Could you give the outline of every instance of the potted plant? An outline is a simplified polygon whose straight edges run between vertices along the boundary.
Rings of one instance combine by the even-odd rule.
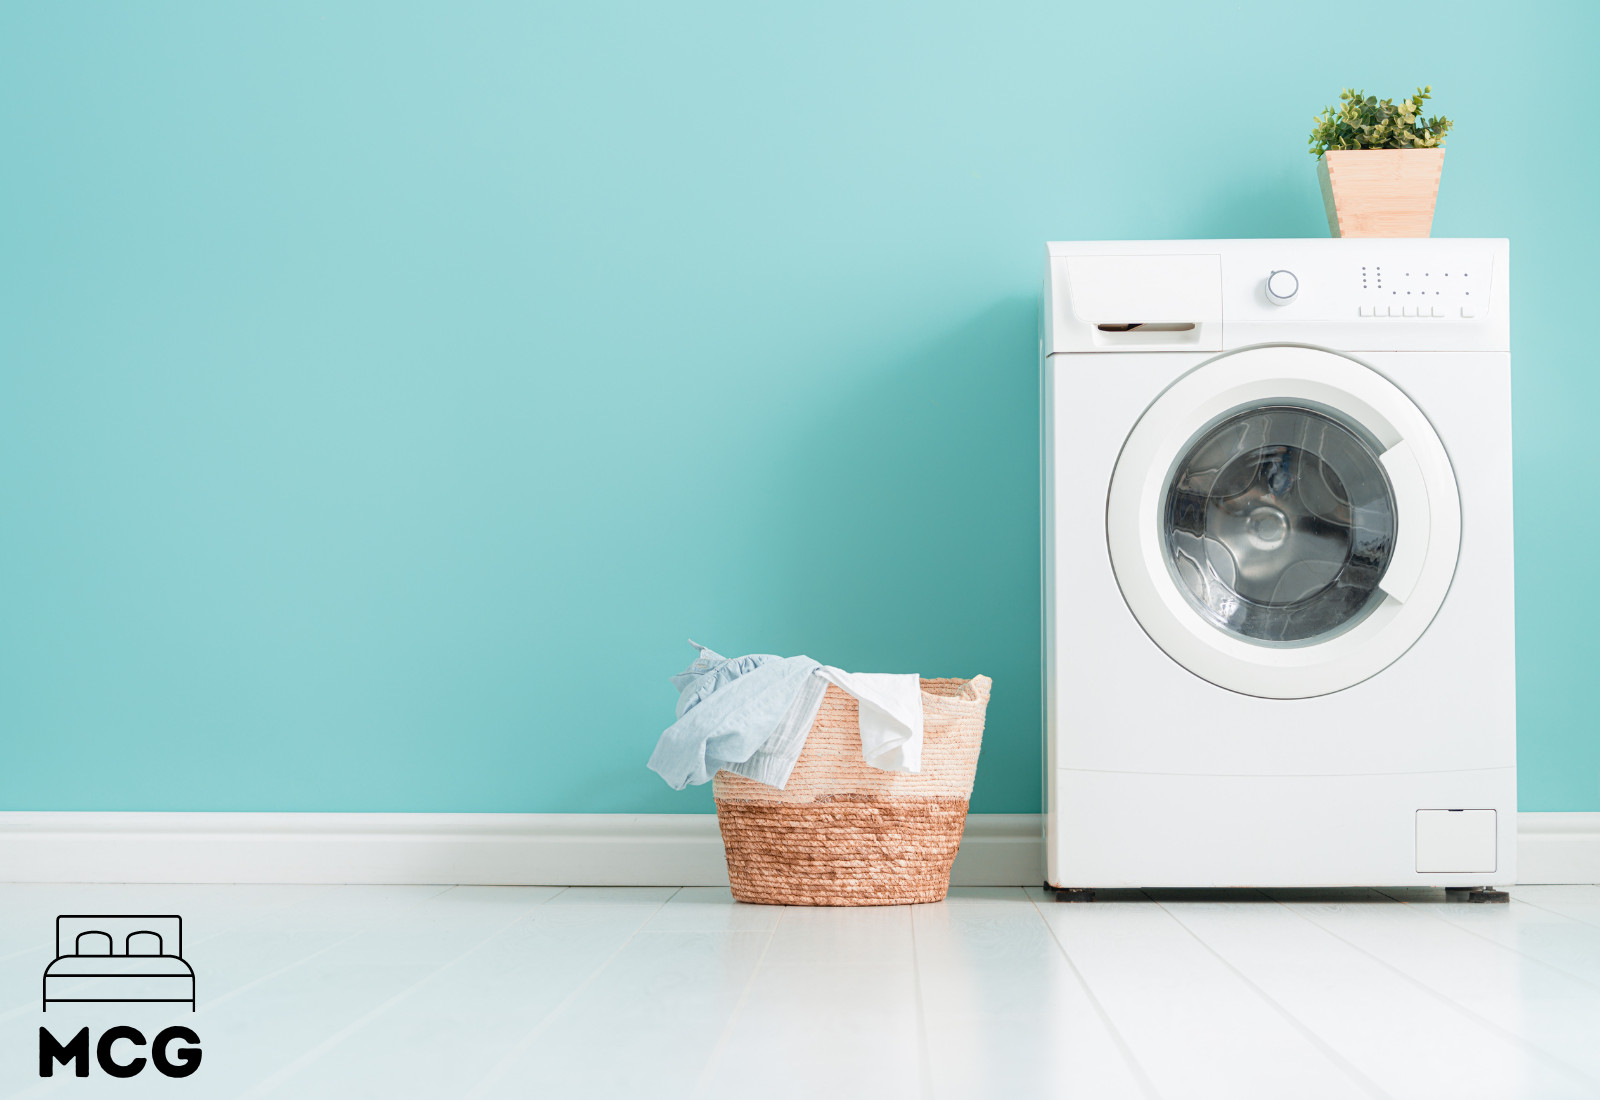
[[[1318,157],[1318,170],[1330,231],[1334,237],[1429,237],[1444,157],[1443,140],[1453,123],[1442,117],[1424,118],[1421,108],[1432,92],[1429,85],[1397,104],[1348,89],[1341,93],[1339,103],[1317,116],[1310,140],[1312,154]]]

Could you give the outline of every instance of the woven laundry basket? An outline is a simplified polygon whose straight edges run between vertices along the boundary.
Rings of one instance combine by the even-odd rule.
[[[970,679],[924,679],[921,684],[925,734],[920,774],[892,773],[868,766],[863,757],[856,699],[830,684],[786,787],[782,790],[723,770],[714,776],[714,794],[734,898],[753,903],[808,905],[884,905],[941,901],[948,892],[950,869],[960,843],[981,744],[991,679],[981,676]]]

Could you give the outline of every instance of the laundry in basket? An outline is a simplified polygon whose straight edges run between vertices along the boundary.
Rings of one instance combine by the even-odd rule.
[[[679,721],[663,735],[649,765],[678,789],[715,775],[714,792],[735,898],[753,902],[825,905],[897,904],[943,900],[962,833],[981,741],[991,681],[981,676],[968,680],[923,680],[914,676],[844,673],[805,658],[754,655],[730,660],[700,646],[701,656],[673,681],[680,688]]]
[[[979,675],[971,679],[926,679],[921,681],[924,733],[920,773],[893,773],[869,767],[861,757],[857,701],[830,684],[787,785],[781,790],[726,771],[716,774],[713,788],[734,897],[747,902],[802,905],[875,905],[941,901],[947,894],[951,869],[962,835],[979,754],[991,680]]]
[[[676,722],[662,734],[648,765],[676,789],[709,781],[720,768],[781,788],[785,785],[830,682],[859,700],[861,717],[859,739],[864,760],[873,766],[891,771],[918,771],[923,733],[921,694],[917,675],[852,674],[802,656],[784,658],[763,653],[729,659],[691,640],[701,654],[672,681],[680,690]]]

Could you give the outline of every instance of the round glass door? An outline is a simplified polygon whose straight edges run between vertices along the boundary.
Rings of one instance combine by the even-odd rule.
[[[1193,367],[1156,395],[1127,437],[1113,470],[1106,503],[1107,548],[1117,585],[1138,626],[1178,665],[1222,688],[1263,698],[1304,699],[1352,687],[1393,664],[1427,631],[1450,589],[1460,547],[1460,501],[1450,457],[1423,411],[1386,376],[1344,355],[1306,347],[1265,345],[1222,354]]]
[[[1213,626],[1258,644],[1291,646],[1317,643],[1355,624],[1382,598],[1379,586],[1395,545],[1395,498],[1374,444],[1358,427],[1320,410],[1292,405],[1268,405],[1237,412],[1199,434],[1176,465],[1165,500],[1162,534],[1168,565],[1187,601]]]

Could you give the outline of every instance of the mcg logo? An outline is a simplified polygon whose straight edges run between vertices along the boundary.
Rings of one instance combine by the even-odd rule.
[[[161,1074],[175,1078],[188,1076],[198,1070],[202,1057],[198,1035],[189,1028],[175,1025],[159,1031],[150,1047],[150,1059]],[[42,1025],[39,1030],[39,1076],[52,1077],[55,1063],[65,1066],[75,1062],[74,1074],[78,1077],[89,1077],[90,1030],[86,1025],[67,1043],[62,1044]],[[117,1061],[113,1054],[113,1044],[125,1039],[136,1047],[144,1047],[146,1042],[142,1033],[130,1026],[115,1026],[104,1031],[95,1047],[96,1058],[103,1072],[117,1078],[133,1077],[142,1071],[148,1060],[141,1055],[124,1062]],[[179,1040],[190,1045],[171,1050],[171,1044]]]
[[[71,914],[56,917],[56,955],[43,974],[42,1009],[47,1012],[52,1004],[93,1002],[134,1003],[167,1002],[195,1006],[195,976],[182,954],[182,919],[179,915]],[[145,1036],[133,1026],[120,1025],[105,1029],[93,1049],[103,1073],[123,1079],[139,1074],[149,1061],[165,1077],[187,1077],[198,1069],[202,1056],[197,1033],[178,1024],[162,1029],[149,1045],[149,1059],[140,1054],[119,1062],[113,1047],[121,1040],[139,1049],[146,1046]],[[42,1025],[39,1030],[39,1076],[52,1077],[56,1065],[73,1065],[77,1078],[90,1075],[90,1029],[84,1026],[65,1044]]]

